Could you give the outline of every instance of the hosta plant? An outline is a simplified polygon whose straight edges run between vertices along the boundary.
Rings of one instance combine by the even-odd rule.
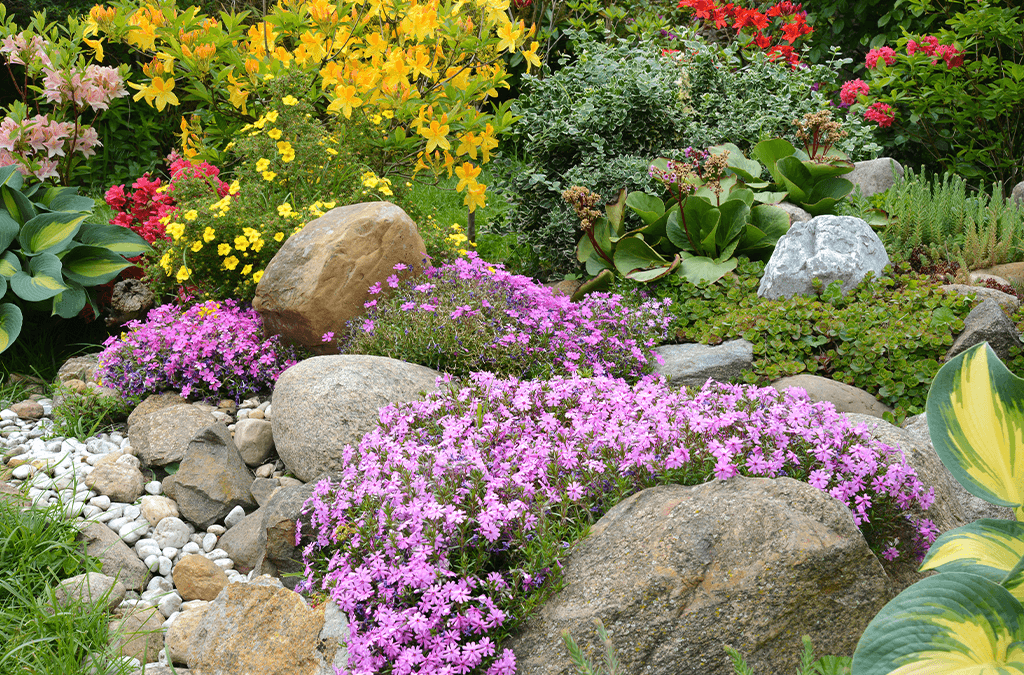
[[[127,228],[87,222],[95,201],[77,194],[77,188],[47,187],[40,183],[25,187],[21,173],[12,165],[0,168],[0,299],[7,300],[0,303],[0,352],[6,350],[17,338],[21,329],[24,308],[46,311],[64,318],[74,317],[84,308],[87,301],[96,307],[90,289],[110,281],[131,264],[125,256],[136,256],[149,250],[148,243]]]
[[[1014,509],[1017,520],[982,519],[943,534],[933,543],[921,567],[939,572],[906,589],[882,609],[869,625],[859,643],[853,659],[853,675],[880,675],[892,673],[1024,673],[1024,538],[1024,432],[1024,380],[1011,374],[985,342],[957,355],[939,370],[928,395],[927,412],[930,435],[939,457],[952,474],[970,493],[992,504]]]

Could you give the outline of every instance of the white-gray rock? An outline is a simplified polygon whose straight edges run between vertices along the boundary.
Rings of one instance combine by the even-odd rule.
[[[662,357],[663,363],[654,365],[654,372],[663,375],[670,386],[702,386],[709,379],[725,382],[737,380],[744,370],[751,368],[753,359],[752,344],[745,340],[737,339],[715,346],[696,344],[684,344],[664,345],[655,349],[655,353]]]
[[[246,514],[242,506],[239,505],[232,509],[225,518],[224,523],[227,529],[229,529],[245,518]]]
[[[896,177],[903,177],[904,169],[898,161],[888,157],[874,159],[856,162],[854,172],[842,176],[860,188],[861,196],[868,197],[886,191],[895,184]]]
[[[862,280],[869,270],[878,278],[890,260],[879,238],[864,220],[852,217],[826,215],[796,224],[780,239],[766,267],[759,286],[758,295],[768,299],[787,298],[797,294],[814,295],[813,280],[818,278],[825,287],[834,281],[840,281],[844,292],[849,290]]]
[[[170,517],[162,519],[156,527],[153,537],[161,548],[169,547],[182,548],[187,544],[191,533],[187,524],[177,517]]]

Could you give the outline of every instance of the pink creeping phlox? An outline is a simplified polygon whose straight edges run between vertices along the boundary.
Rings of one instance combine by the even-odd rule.
[[[259,314],[250,308],[241,308],[233,299],[221,302],[209,301],[186,309],[172,304],[165,304],[150,311],[145,322],[131,321],[125,325],[127,331],[107,339],[99,358],[101,379],[127,396],[138,396],[168,390],[180,392],[183,397],[232,398],[239,401],[249,396],[270,390],[280,373],[295,363],[294,351],[279,344],[277,336],[265,339]]]
[[[899,451],[872,439],[863,425],[854,426],[829,403],[811,403],[805,392],[709,382],[695,395],[669,388],[658,376],[647,376],[632,386],[622,379],[565,377],[524,381],[475,372],[460,390],[448,375],[437,381],[443,387],[423,401],[392,405],[380,410],[380,426],[366,435],[357,447],[345,446],[340,472],[318,483],[306,505],[295,543],[302,547],[306,573],[297,590],[327,593],[350,618],[349,666],[353,675],[425,673],[449,675],[473,671],[494,675],[513,675],[516,657],[499,642],[523,617],[513,615],[524,599],[557,572],[571,542],[551,532],[572,533],[630,494],[657,484],[702,482],[737,475],[769,477],[788,476],[807,481],[845,503],[875,549],[890,558],[901,552],[918,556],[936,536],[933,524],[917,515],[931,504],[934,492],[925,489]],[[916,533],[897,541],[900,522]]]
[[[510,273],[498,265],[489,264],[472,252],[467,257],[439,267],[427,267],[422,276],[409,278],[400,284],[396,276],[389,277],[388,285],[397,290],[389,297],[368,300],[366,316],[349,323],[349,340],[342,345],[344,351],[388,356],[418,363],[457,375],[479,370],[528,378],[575,373],[637,378],[653,369],[651,350],[664,339],[670,319],[665,309],[671,300],[634,301],[615,294],[593,293],[575,303],[528,278]],[[368,289],[372,297],[382,293],[381,283]]]

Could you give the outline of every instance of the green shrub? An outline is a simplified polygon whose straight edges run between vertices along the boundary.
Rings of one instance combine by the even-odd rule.
[[[714,285],[694,285],[669,277],[654,289],[660,296],[673,298],[674,330],[677,341],[715,344],[742,337],[753,344],[754,367],[743,375],[746,382],[766,385],[779,378],[806,372],[826,377],[863,389],[894,409],[895,420],[923,412],[928,387],[974,302],[968,297],[937,291],[937,286],[916,275],[902,273],[877,279],[867,278],[844,296],[837,282],[822,290],[819,297],[797,296],[787,299],[770,301],[756,297],[763,266],[759,263],[742,263],[735,274]]]
[[[928,176],[923,168],[918,174],[909,169],[888,191],[872,199],[869,207],[862,206],[850,214],[867,219],[872,215],[870,207],[881,209],[885,214],[885,226],[880,228],[879,235],[892,260],[906,261],[914,250],[923,247],[933,259],[955,261],[964,269],[971,270],[1024,259],[1024,207],[1011,200],[1003,199],[1000,185],[994,184],[990,192],[969,192],[964,178],[949,174]]]

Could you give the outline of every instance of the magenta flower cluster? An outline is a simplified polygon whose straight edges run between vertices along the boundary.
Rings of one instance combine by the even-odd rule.
[[[318,484],[304,508],[296,543],[304,548],[305,576],[298,590],[327,593],[350,618],[349,665],[354,675],[414,673],[512,675],[516,657],[500,641],[523,618],[523,600],[557,574],[574,535],[624,497],[649,486],[668,483],[696,484],[738,475],[803,479],[845,503],[877,551],[921,553],[936,536],[935,526],[919,515],[933,501],[899,451],[872,439],[863,425],[853,425],[829,403],[811,403],[804,392],[710,382],[696,394],[671,389],[656,375],[631,385],[621,379],[565,377],[525,381],[476,372],[460,390],[447,375],[438,382],[445,386],[425,400],[382,408],[379,427],[365,436],[358,447],[344,447],[342,471]],[[890,525],[916,527],[916,542],[889,540]]]
[[[527,277],[515,275],[470,253],[468,257],[437,267],[427,267],[422,275],[401,281],[397,275],[371,287],[365,315],[350,324],[349,339],[341,344],[343,351],[393,357],[461,376],[477,370],[526,378],[539,378],[577,373],[635,379],[653,368],[652,349],[664,340],[671,318],[666,310],[671,300],[629,299],[617,294],[593,293],[576,303]],[[385,297],[383,286],[391,292]]]
[[[125,396],[139,396],[171,390],[189,398],[231,398],[238,401],[255,394],[269,392],[280,373],[296,362],[293,350],[282,346],[276,336],[265,338],[259,314],[250,308],[242,308],[234,300],[210,301],[185,308],[172,304],[165,304],[150,311],[145,322],[133,321],[126,324],[127,331],[107,339],[99,357],[100,369],[98,374],[104,383],[117,389]]]

